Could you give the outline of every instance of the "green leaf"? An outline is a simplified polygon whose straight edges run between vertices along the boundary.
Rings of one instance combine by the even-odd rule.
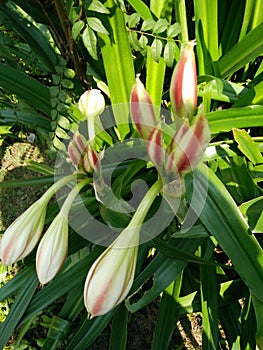
[[[0,327],[0,348],[4,348],[17,325],[23,316],[24,313],[30,303],[34,293],[37,287],[38,283],[35,272],[33,272],[28,279],[23,281],[23,284],[20,288],[16,297],[15,303],[14,303],[8,316],[4,323]]]
[[[148,6],[141,0],[127,0],[129,4],[133,7],[136,12],[139,13],[144,20],[152,19],[152,14]]]
[[[160,306],[155,330],[154,335],[152,350],[157,350],[161,349],[164,350],[169,349],[171,339],[173,332],[176,327],[176,325],[178,318],[178,306],[179,298],[182,282],[182,274],[177,279],[168,286],[164,292],[162,297]]]
[[[252,88],[247,90],[233,105],[232,107],[236,108],[239,107],[250,105],[263,104],[263,82],[260,82]]]
[[[263,23],[262,23],[252,30],[246,35],[234,46],[223,56],[222,56],[218,62],[221,75],[222,78],[227,77],[231,75],[244,66],[255,59],[262,54],[263,50],[263,39],[262,35],[263,27]]]
[[[141,51],[142,49],[140,43],[138,39],[137,34],[136,32],[129,32],[129,37],[131,44],[134,50],[135,49],[137,51]]]
[[[75,22],[72,27],[72,36],[73,40],[76,40],[77,38],[80,34],[80,33],[84,27],[85,25],[84,21],[80,20],[80,21]]]
[[[116,311],[116,308],[105,315],[94,318],[90,320],[89,319],[85,319],[81,326],[76,327],[77,330],[74,335],[67,347],[66,346],[65,350],[84,350],[91,345],[100,334],[103,330],[108,324]]]
[[[198,43],[196,47],[198,68],[198,71],[200,75],[213,73],[212,61],[218,60],[220,53],[218,42],[218,1],[216,0],[205,1],[201,0],[194,0],[195,27],[196,35],[196,39]]]
[[[141,17],[140,18],[140,14],[138,13],[135,13],[131,14],[128,18],[128,24],[129,28],[135,28],[139,22]]]
[[[96,60],[98,59],[97,50],[97,38],[93,30],[88,26],[84,29],[82,37],[83,41],[83,42],[89,53],[92,57],[93,58]]]
[[[109,350],[126,350],[127,336],[128,313],[128,310],[124,307],[123,303],[118,307],[117,311],[113,317],[111,331]]]
[[[232,261],[237,271],[250,290],[261,300],[263,300],[262,292],[263,286],[263,254],[262,249],[255,237],[251,233],[247,225],[233,199],[220,181],[212,171],[202,164],[194,171],[195,177],[194,185],[195,199],[188,199],[191,203],[192,209],[199,213],[199,218],[203,223]],[[203,202],[203,209],[200,214],[200,203]],[[190,193],[187,192],[187,198]]]
[[[263,127],[263,117],[262,119],[263,111],[263,106],[247,106],[249,107],[237,108],[232,108],[225,110],[220,110],[208,113],[207,115],[209,122],[211,133],[227,132],[232,130],[232,128],[242,128],[259,127]]]
[[[202,349],[207,350],[217,350],[218,348],[219,335],[218,328],[218,289],[217,282],[216,269],[214,266],[210,266],[200,265],[200,282],[201,298],[202,324]],[[204,256],[209,250],[211,241],[206,240],[202,246],[202,251],[204,251]],[[213,253],[215,245],[211,244],[212,248],[209,254],[211,257],[211,251]]]
[[[89,6],[88,4],[87,10],[94,11],[100,13],[108,14],[111,12],[98,0],[91,0]]]
[[[87,23],[90,28],[97,32],[102,34],[109,35],[109,33],[107,29],[105,28],[100,19],[93,17],[88,17],[87,19]]]
[[[146,68],[146,88],[151,97],[152,101],[154,105],[160,107],[161,103],[163,91],[164,79],[166,66],[163,58],[161,56],[158,62],[154,61],[151,51],[150,46],[147,51]],[[154,15],[158,18],[165,18],[170,24],[171,22],[173,5],[171,0],[151,0],[150,5],[150,9]],[[158,84],[155,82],[158,81]]]
[[[243,214],[247,221],[250,228],[253,233],[262,233],[263,231],[263,198],[262,196],[250,200],[250,201],[243,203],[239,208],[242,214]]]
[[[153,28],[153,33],[158,34],[162,33],[166,30],[169,25],[169,23],[165,18],[162,18],[158,19]]]
[[[20,97],[27,101],[37,109],[49,116],[51,112],[50,97],[50,93],[48,88],[26,74],[22,72],[17,69],[9,67],[6,64],[0,63],[0,77],[1,75],[0,85],[11,92],[16,94]]]
[[[254,164],[263,163],[263,157],[259,150],[258,146],[257,145],[246,131],[247,130],[242,130],[235,128],[233,128],[233,135],[235,140],[238,144],[238,147],[245,156]]]
[[[140,40],[139,38],[139,43],[141,47],[141,48],[146,49],[148,42],[148,40],[146,36],[145,35],[141,35]]]
[[[181,31],[181,27],[179,23],[174,23],[168,27],[167,32],[167,37],[169,38],[173,38],[177,36],[178,36],[178,35]]]
[[[146,31],[153,30],[154,27],[156,22],[154,21],[156,20],[151,19],[147,19],[142,23],[142,27],[141,29],[142,31]]]
[[[245,87],[239,84],[228,81],[215,77],[211,75],[198,76],[198,96],[202,97],[207,84],[209,84],[210,93],[211,95],[211,99],[224,102],[229,102],[233,103],[239,100],[241,95],[245,94],[249,90]],[[203,84],[205,81],[206,85],[204,87]]]
[[[26,15],[22,15],[22,12],[12,10],[6,7],[3,3],[0,7],[0,18],[4,23],[9,22],[11,26],[28,44],[32,50],[45,65],[47,67],[53,72],[58,60],[58,57],[53,48],[50,44],[48,40],[38,28],[30,21],[26,17]]]
[[[164,61],[167,66],[171,68],[173,67],[173,65],[175,57],[175,53],[177,49],[177,46],[174,41],[168,41],[165,46],[164,51]]]
[[[145,282],[147,280],[153,275],[153,283],[152,287],[143,294],[140,299],[133,303],[129,299],[126,304],[127,308],[132,312],[135,312],[151,302],[166,288],[177,278],[178,278],[187,264],[187,261],[183,260],[176,260],[176,256],[172,259],[166,257],[159,253],[153,260],[136,278],[132,287],[131,294],[138,290]],[[193,254],[197,247],[202,241],[202,237],[197,239],[181,239],[176,246],[177,250],[187,254]],[[134,297],[137,297],[136,293]]]
[[[161,54],[163,46],[161,40],[160,40],[156,38],[155,38],[152,43],[151,48],[151,53],[152,57],[155,62],[159,62],[159,61]]]
[[[130,99],[130,95],[132,87],[135,81],[135,75],[130,44],[124,18],[124,15],[120,8],[116,6],[113,0],[107,0],[104,4],[107,8],[111,9],[111,15],[108,19],[111,30],[111,37],[104,34],[99,34],[101,50],[107,81],[109,88],[111,101],[115,118],[120,136],[123,140],[125,136],[130,130],[129,123],[129,115],[128,102]]]

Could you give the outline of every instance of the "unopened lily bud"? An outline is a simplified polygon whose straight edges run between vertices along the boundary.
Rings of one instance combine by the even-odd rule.
[[[81,153],[82,155],[85,150],[87,145],[87,141],[84,136],[77,131],[73,134],[73,140],[80,153]]]
[[[94,117],[99,115],[104,111],[105,107],[105,100],[100,90],[96,89],[90,89],[92,90],[88,90],[82,94],[79,100],[78,105],[80,112],[87,118]]]
[[[190,42],[183,51],[181,56],[175,67],[172,77],[171,81],[170,90],[170,98],[173,112],[179,117],[184,118],[192,118],[195,112],[197,104],[197,83],[196,64],[194,50],[194,42]]]
[[[166,172],[182,173],[186,173],[192,171],[194,167],[198,164],[202,157],[203,153],[209,142],[210,138],[210,132],[208,123],[207,119],[204,115],[200,114],[196,119],[193,124],[189,127],[187,124],[183,124],[175,134],[171,143],[173,148],[170,154],[167,155]],[[171,150],[171,147],[168,148]]]
[[[70,157],[70,158],[75,165],[78,166],[82,163],[82,154],[79,150],[75,142],[75,141],[71,140],[68,146],[68,153]]]
[[[137,76],[136,82],[133,86],[131,93],[130,102],[130,110],[132,118],[137,128],[141,135],[144,139],[148,139],[153,129],[156,125],[156,119],[155,115],[154,108],[151,98],[147,91],[145,90],[144,86]]]
[[[36,259],[36,269],[38,277],[40,283],[45,284],[52,280],[61,268],[67,255],[68,245],[68,221],[63,216],[59,214],[55,218],[51,224],[41,240],[37,250]]]
[[[93,264],[88,273],[84,289],[84,301],[88,312],[92,317],[105,314],[123,301],[128,294],[133,283],[138,251],[139,238],[140,232],[140,227],[130,228],[128,225],[117,238],[101,255]]]
[[[88,179],[83,179],[74,186],[68,195],[65,201],[62,206],[60,211],[52,222],[48,229],[41,240],[37,250],[36,259],[36,269],[39,281],[43,284],[47,283],[54,278],[61,268],[67,255],[68,245],[68,218],[70,209],[76,197],[79,193],[82,188],[87,185],[91,181]]]
[[[2,237],[1,244],[1,256],[2,262],[5,266],[12,264],[18,260],[21,260],[31,252],[39,241],[44,225],[46,213],[46,205],[43,205],[43,202],[38,201],[33,204],[10,225],[6,230]]]
[[[164,150],[163,145],[162,132],[161,128],[157,127],[152,130],[152,131],[148,139],[147,144],[147,150],[149,157],[153,163],[157,168],[157,169],[161,170],[164,159]]]
[[[83,159],[83,166],[84,170],[88,173],[93,173],[93,171],[97,171],[98,172],[100,168],[100,158],[96,151],[93,149],[91,145],[88,145],[85,152]]]
[[[96,125],[95,118],[99,116],[104,111],[105,107],[105,100],[100,90],[96,89],[91,89],[82,94],[79,100],[78,106],[79,106],[80,111],[87,119],[88,130],[89,140],[94,146],[95,144],[95,138],[96,134],[95,125]]]

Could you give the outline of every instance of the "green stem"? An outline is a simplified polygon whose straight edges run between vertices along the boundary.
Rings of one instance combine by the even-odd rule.
[[[181,29],[181,31],[180,36],[183,43],[189,41],[188,32],[187,18],[186,11],[185,0],[176,0],[174,1],[175,11],[175,15],[176,21],[180,23]]]
[[[68,195],[66,199],[61,208],[61,212],[66,219],[68,218],[68,215],[72,204],[82,188],[86,185],[92,182],[92,179],[90,178],[80,181],[76,186],[74,186]]]
[[[158,179],[154,184],[148,191],[142,200],[137,209],[128,226],[133,227],[137,226],[142,224],[150,208],[156,197],[160,192],[163,186],[161,179]]]
[[[65,185],[75,179],[76,179],[76,174],[71,174],[69,175],[64,177],[53,184],[42,196],[38,201],[42,204],[44,205],[48,205],[47,204],[58,190]]]

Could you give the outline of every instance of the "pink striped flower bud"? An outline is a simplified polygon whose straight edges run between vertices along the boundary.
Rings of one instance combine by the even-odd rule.
[[[6,230],[2,237],[1,244],[1,259],[3,264],[7,266],[17,261],[22,259],[28,255],[34,248],[38,242],[40,238],[44,225],[46,213],[46,207],[47,203],[43,206],[43,202],[39,200],[33,204],[10,225]]]
[[[41,240],[37,250],[36,259],[36,269],[38,277],[40,283],[45,284],[52,280],[61,268],[67,255],[68,245],[68,220],[62,215],[58,214],[52,222],[48,229]]]
[[[140,226],[130,228],[129,226],[125,229],[124,229],[114,242],[106,249],[92,265],[87,276],[84,289],[84,301],[88,312],[92,317],[105,314],[123,301],[129,292],[133,282],[137,259],[140,230]]]
[[[152,130],[156,125],[156,120],[154,108],[151,98],[147,91],[145,90],[144,86],[137,76],[136,82],[133,86],[131,93],[130,102],[130,110],[132,118],[137,128],[141,135],[144,139],[148,139]]]
[[[162,131],[160,127],[156,127],[151,132],[147,142],[147,151],[150,159],[160,172],[162,170],[162,166],[164,161],[164,155],[165,155],[163,146]]]
[[[207,118],[201,114],[197,116],[194,122],[190,127],[185,123],[178,129],[174,135],[173,139],[168,147],[167,157],[166,162],[166,170],[168,173],[181,174],[190,172],[194,169],[201,159],[204,151],[208,144],[210,139],[210,132],[208,123]]]
[[[196,64],[194,50],[194,41],[191,41],[186,47],[183,51],[181,56],[175,67],[172,77],[170,88],[170,98],[173,112],[179,117],[184,118],[192,118],[195,112],[197,104],[197,81]]]
[[[85,152],[83,159],[83,166],[84,170],[88,173],[93,173],[93,171],[98,172],[100,171],[100,157],[97,152],[93,149],[91,145],[88,145]]]
[[[71,140],[68,146],[68,153],[74,165],[75,164],[77,166],[81,166],[82,162],[82,155],[77,146],[75,142],[75,141]]]

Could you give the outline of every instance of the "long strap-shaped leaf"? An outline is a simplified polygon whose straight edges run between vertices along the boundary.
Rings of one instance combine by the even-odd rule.
[[[262,34],[263,30],[263,23],[259,25],[242,38],[242,40],[234,46],[218,61],[219,65],[219,69],[222,78],[229,76],[238,70],[243,67],[248,63],[252,61],[262,54],[263,50],[263,38]]]
[[[240,108],[231,108],[231,109],[215,111],[207,114],[209,122],[211,133],[216,133],[221,132],[230,131],[234,128],[259,127],[263,126],[263,106],[255,105],[256,106],[251,106]]]
[[[194,0],[195,21],[196,31],[197,46],[198,68],[199,74],[209,74],[213,73],[213,69],[211,65],[211,61],[217,60],[220,56],[218,45],[218,0],[212,0],[208,1],[204,0]]]
[[[160,56],[159,62],[155,62],[152,57],[150,48],[149,47],[147,52],[146,73],[146,88],[150,95],[155,106],[160,106],[162,96],[164,80],[166,65],[163,58]],[[171,21],[172,1],[162,0],[151,0],[150,5],[150,9],[156,16],[158,18],[165,17],[170,23]]]
[[[22,317],[30,302],[37,287],[38,283],[35,272],[30,271],[31,273],[27,280],[23,284],[18,291],[18,293],[14,304],[7,318],[0,328],[0,349],[3,349],[16,327]]]
[[[125,24],[124,15],[120,8],[116,6],[114,0],[107,0],[104,5],[110,10],[111,14],[108,18],[109,22],[109,29],[110,35],[103,34],[99,34],[102,56],[108,84],[115,117],[121,138],[124,139],[125,135],[129,132],[128,107],[127,102],[129,102],[132,86],[135,80],[135,76],[131,50],[127,32]],[[115,104],[123,104],[123,108],[114,108]]]
[[[58,60],[58,57],[48,40],[37,27],[34,26],[33,23],[21,15],[21,12],[11,10],[6,6],[2,4],[0,7],[0,19],[1,19],[9,23],[12,27],[28,44],[32,50],[45,65],[49,70],[53,71],[56,64]]]
[[[229,257],[238,273],[251,291],[263,302],[263,253],[262,249],[254,235],[251,234],[247,225],[234,201],[224,186],[214,173],[202,163],[194,172],[196,181],[194,182],[195,188],[196,200],[192,202],[192,206],[195,211],[200,212],[200,203],[204,202],[203,210],[200,215],[200,219],[211,234],[215,237],[219,244]]]
[[[16,94],[27,101],[37,109],[41,111],[47,115],[50,115],[51,111],[50,97],[50,93],[48,88],[19,70],[10,67],[4,64],[0,63],[0,85],[11,92]]]

